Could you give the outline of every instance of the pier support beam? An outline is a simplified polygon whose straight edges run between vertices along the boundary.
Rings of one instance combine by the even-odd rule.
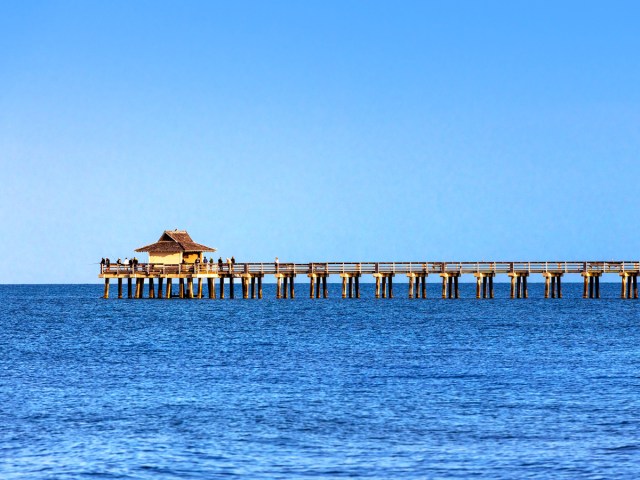
[[[219,297],[220,299],[224,299],[225,297],[224,283],[225,278],[224,276],[220,276]]]
[[[407,276],[409,280],[408,298],[426,298],[426,278],[428,274],[423,272],[419,272],[417,273],[408,273]]]
[[[133,298],[132,279],[133,278],[129,277],[127,279],[127,297],[128,299],[132,299]]]
[[[603,273],[599,271],[593,272],[585,271],[580,274],[583,278],[583,298],[588,299],[600,298],[600,277]]]
[[[510,278],[511,287],[510,292],[510,298],[524,299],[528,298],[528,281],[529,271],[515,271],[507,274]]]
[[[230,299],[235,299],[234,282],[234,276],[232,273],[229,277],[229,295]]]
[[[209,299],[214,299],[216,298],[215,285],[215,277],[209,277],[207,279],[208,295]]]
[[[638,284],[637,280],[638,278],[639,272],[620,272],[621,282],[621,299],[638,299]]]
[[[148,280],[148,298],[153,299],[155,298],[155,291],[154,278],[152,277],[151,276]]]
[[[184,289],[185,291],[184,278],[179,278],[179,298],[183,299],[185,296]]]
[[[197,297],[198,299],[202,299],[203,289],[203,281],[202,277],[200,277],[196,280],[198,280],[197,287]]]
[[[542,274],[545,279],[545,298],[562,298],[562,286],[561,279],[564,273],[554,272],[546,272]]]
[[[489,298],[494,299],[493,280],[495,273],[491,272],[478,272],[473,274],[476,279],[476,298],[478,299],[482,298],[486,299]]]
[[[373,275],[376,280],[376,298],[393,298],[393,278],[395,274],[391,272],[386,272],[384,273],[374,273]]]
[[[158,292],[157,297],[158,299],[162,299],[163,297],[163,282],[164,278],[163,277],[159,277],[158,280]]]
[[[347,296],[351,299],[356,298],[360,298],[360,289],[359,281],[361,273],[359,273],[347,272],[349,273],[341,273],[340,276],[342,280],[342,298],[347,298]],[[323,279],[324,283],[326,280],[326,275]]]
[[[168,299],[171,299],[172,295],[172,278],[167,278],[166,291],[165,297]]]
[[[123,297],[123,283],[122,285],[123,280],[120,276],[118,279],[118,299],[122,299]]]
[[[440,276],[442,279],[442,298],[457,299],[459,298],[459,278],[461,274],[458,272],[449,272],[445,273],[441,273]]]
[[[103,297],[104,299],[108,299],[109,297],[109,278],[105,278],[104,287],[104,292]]]

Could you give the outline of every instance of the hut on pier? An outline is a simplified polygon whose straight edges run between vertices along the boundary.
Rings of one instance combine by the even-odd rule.
[[[186,230],[177,230],[170,231],[164,231],[158,242],[136,249],[135,252],[147,252],[149,255],[149,263],[167,265],[185,263],[194,263],[198,260],[203,261],[203,252],[216,252],[215,248],[210,247],[194,242]]]

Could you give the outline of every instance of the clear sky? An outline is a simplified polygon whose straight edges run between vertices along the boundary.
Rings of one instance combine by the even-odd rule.
[[[164,229],[187,229],[196,241],[217,247],[223,257],[234,255],[240,261],[348,261],[612,259],[640,259],[637,187],[640,175],[640,3],[608,1],[403,1],[51,1],[5,0],[0,5],[0,283],[84,283],[96,281],[98,259],[132,256],[135,248],[156,241]]]

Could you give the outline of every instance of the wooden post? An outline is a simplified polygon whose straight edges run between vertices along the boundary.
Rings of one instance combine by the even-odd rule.
[[[384,276],[382,278],[382,298],[386,298],[387,296],[387,278],[388,277]]]
[[[381,281],[379,276],[377,276],[375,277],[376,281],[375,294],[375,298],[380,298],[380,293]]]
[[[551,298],[556,298],[556,278],[557,277],[553,276],[551,278]]]
[[[457,275],[453,277],[454,289],[454,293],[455,299],[459,299],[459,275]]]
[[[158,280],[158,293],[157,297],[158,299],[162,299],[163,297],[163,277],[159,277]]]
[[[483,276],[482,283],[483,281],[482,289],[482,293],[483,299],[487,299],[488,293],[488,278],[485,276]]]
[[[262,276],[259,276],[258,279],[258,298],[261,299],[263,298],[262,279]]]
[[[309,277],[309,296],[310,298],[314,298],[315,286],[315,278],[312,273]]]
[[[600,293],[599,276],[596,276],[595,279],[595,297],[599,299],[601,298],[600,295]]]
[[[328,274],[326,274],[326,275],[322,277],[323,289],[323,296],[325,299],[328,298],[328,284],[327,286],[328,280]]]
[[[283,280],[283,298],[286,299],[288,298],[288,277],[286,276],[284,276],[282,280]]]
[[[235,298],[234,285],[234,278],[233,274],[229,276],[229,295],[230,299],[234,299]]]
[[[197,297],[198,299],[202,299],[203,287],[203,281],[202,277],[200,277],[198,278],[197,291]]]
[[[442,277],[442,298],[445,299],[447,298],[447,279],[446,277]]]
[[[213,299],[215,294],[215,288],[213,282],[213,278],[209,277],[207,280],[208,297],[209,299]]]
[[[347,278],[348,277],[344,276],[342,278],[342,297],[344,300],[347,296]]]
[[[294,281],[294,276],[292,275],[289,280],[290,296],[291,300],[295,298]]]
[[[131,299],[133,297],[132,288],[132,278],[130,277],[126,280],[128,280],[127,289],[127,295],[128,299]]]
[[[638,281],[637,283],[638,278],[637,274],[635,275],[634,275],[632,279],[633,281],[633,297],[634,299],[638,299]]]
[[[426,291],[426,276],[422,276],[421,281],[422,298],[425,299],[426,299],[427,292]]]
[[[172,297],[172,278],[167,278],[166,292],[165,296],[168,300],[169,299]]]
[[[389,298],[393,298],[393,276],[389,276],[388,281],[388,288]]]
[[[183,299],[184,297],[184,278],[179,278],[179,298]]]
[[[315,296],[316,298],[320,298],[320,291],[321,281],[320,277],[317,277],[316,279],[316,283],[315,288],[316,286]]]
[[[490,298],[493,299],[494,299],[494,280],[493,273],[489,278],[489,282]]]
[[[632,290],[633,276],[631,276],[628,278],[627,287],[627,298],[629,299],[633,298],[632,295]]]
[[[355,282],[356,296],[357,299],[361,298],[360,296],[360,292],[359,275],[358,273],[355,278]]]
[[[109,278],[105,278],[104,289],[103,299],[108,299],[109,297]]]
[[[221,275],[220,280],[220,284],[219,288],[220,296],[219,294],[220,299],[224,299],[225,297],[224,285],[225,281],[225,277]]]
[[[476,279],[476,299],[480,299],[481,297],[481,282],[482,280],[480,276],[477,276]]]
[[[511,285],[510,286],[510,298],[513,299],[515,298],[516,281],[516,277],[515,274],[512,274],[510,278]]]
[[[590,298],[592,298],[593,291],[592,290],[593,286],[593,282],[592,277],[589,277],[585,272],[583,275],[583,299]]]
[[[282,284],[282,278],[279,276],[277,276],[276,279],[277,289],[276,293],[276,297],[277,299],[281,299],[282,297],[282,290],[281,292]]]
[[[255,290],[256,284],[256,277],[252,276],[251,279],[251,297],[252,299],[256,299],[256,288]]]
[[[550,278],[549,276],[545,276],[545,291],[544,298],[548,299],[550,295]]]
[[[193,300],[194,296],[193,279],[194,278],[190,277],[187,279],[188,291],[188,298]]]
[[[522,279],[521,275],[517,275],[516,280],[516,296],[518,299],[522,298],[522,293],[521,295],[522,287]]]
[[[562,297],[562,287],[561,276],[558,276],[557,279],[557,298],[561,299]]]
[[[135,298],[138,299],[142,298],[142,294],[143,284],[144,279],[138,278],[136,280],[136,285]]]
[[[152,299],[156,298],[155,297],[155,291],[154,278],[150,277],[148,281],[149,294],[149,298]]]
[[[350,276],[348,280],[348,287],[349,293],[348,295],[351,300],[353,297],[353,277]]]
[[[408,297],[409,299],[413,299],[414,295],[414,278],[411,274],[409,277]]]
[[[123,297],[123,292],[122,294],[123,289],[122,284],[122,278],[118,278],[118,299],[122,299]]]
[[[448,280],[448,293],[449,299],[453,298],[453,277],[449,277]]]
[[[527,299],[528,297],[528,277],[525,275],[524,274],[522,281],[523,294],[523,298]]]

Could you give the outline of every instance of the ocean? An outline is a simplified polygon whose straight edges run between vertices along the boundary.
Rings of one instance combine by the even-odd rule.
[[[602,300],[582,300],[582,284],[563,283],[564,299],[543,299],[543,284],[529,284],[529,299],[509,300],[508,284],[497,284],[495,300],[475,300],[475,284],[461,284],[461,300],[439,300],[439,284],[429,284],[428,299],[406,299],[406,285],[395,284],[395,299],[374,299],[373,285],[363,284],[362,299],[340,299],[340,284],[330,284],[330,299],[309,300],[307,284],[299,283],[295,300],[275,300],[275,286],[266,284],[264,300],[103,300],[102,285],[0,286],[0,479],[43,479],[128,478],[136,479],[295,478],[440,479],[458,478],[639,479],[640,475],[640,302],[619,299],[619,284],[602,284]]]

